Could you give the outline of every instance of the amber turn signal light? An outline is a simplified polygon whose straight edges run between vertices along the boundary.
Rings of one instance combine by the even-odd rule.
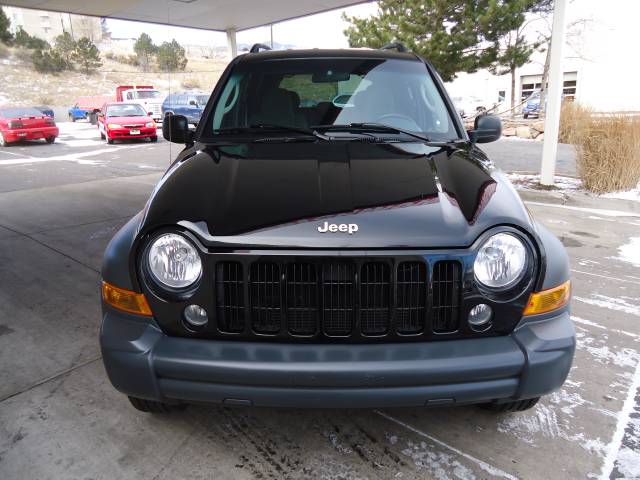
[[[570,301],[570,281],[566,281],[565,283],[553,288],[539,292],[535,292],[531,294],[524,312],[524,316],[544,313],[555,310],[564,306]]]
[[[117,309],[130,313],[148,316],[152,316],[152,312],[146,299],[143,294],[119,288],[103,281],[102,284],[102,296],[105,303]]]

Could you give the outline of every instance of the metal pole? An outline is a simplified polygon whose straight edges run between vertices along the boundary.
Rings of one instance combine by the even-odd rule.
[[[238,55],[237,53],[236,30],[232,28],[226,30],[227,40],[228,53],[232,60],[234,58]]]
[[[549,83],[548,96],[545,119],[543,152],[541,170],[541,184],[546,185],[554,185],[554,181],[561,107],[561,97],[563,89],[562,52],[564,43],[566,0],[555,0],[551,44],[551,54],[549,72]]]
[[[272,50],[274,48],[273,33],[273,24],[270,24],[270,46]]]

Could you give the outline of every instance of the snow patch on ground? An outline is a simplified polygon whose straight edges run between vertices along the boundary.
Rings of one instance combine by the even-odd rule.
[[[613,192],[600,195],[603,198],[607,198],[629,200],[636,201],[640,202],[640,182],[635,188],[627,191]]]
[[[593,294],[591,298],[587,298],[576,296],[572,296],[573,300],[592,305],[613,310],[620,311],[633,315],[640,316],[640,305],[629,302],[622,298],[618,298],[610,297],[599,294]]]
[[[507,173],[506,175],[513,184],[518,188],[531,188],[539,190],[541,189],[540,179],[540,175],[534,175],[514,173]],[[577,178],[561,176],[555,176],[555,186],[554,190],[576,190],[580,189],[582,185],[582,181]]]
[[[459,462],[454,455],[436,451],[424,441],[417,443],[409,441],[406,448],[402,450],[402,454],[410,458],[418,469],[423,470],[427,470],[432,478],[443,480],[453,478],[449,475],[452,473],[455,478],[472,480],[476,478],[472,470]]]
[[[630,263],[636,267],[640,267],[640,237],[631,237],[628,243],[618,247],[618,256],[612,258],[625,262]]]

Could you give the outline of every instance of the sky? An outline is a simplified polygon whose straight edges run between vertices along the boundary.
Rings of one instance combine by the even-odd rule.
[[[374,3],[367,3],[280,23],[274,25],[273,30],[275,42],[303,48],[337,48],[348,47],[348,42],[342,31],[347,27],[347,22],[342,20],[341,16],[344,11],[351,16],[365,17],[375,13],[377,8]],[[145,32],[151,36],[155,43],[161,43],[175,38],[180,44],[191,45],[226,46],[226,34],[218,32],[209,32],[186,28],[166,26],[119,20],[106,20],[113,38],[137,38],[141,33]],[[265,41],[270,39],[270,27],[260,27],[254,29],[238,32],[237,37],[238,44],[251,44]]]

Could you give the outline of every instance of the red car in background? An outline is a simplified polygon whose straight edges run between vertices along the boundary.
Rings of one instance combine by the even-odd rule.
[[[147,113],[139,103],[120,103],[106,103],[98,117],[98,126],[101,138],[107,140],[107,143],[112,144],[117,139],[141,139],[148,138],[153,142],[157,141],[157,131],[155,122]]]
[[[32,140],[43,139],[48,143],[53,143],[60,132],[53,118],[46,115],[37,109],[29,107],[5,107],[0,109],[0,146],[6,146],[11,143],[27,140]]]

